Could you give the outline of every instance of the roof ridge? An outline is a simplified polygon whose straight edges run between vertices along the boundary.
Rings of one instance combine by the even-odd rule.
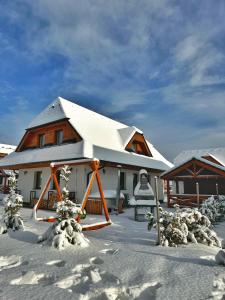
[[[119,121],[112,119],[112,118],[99,113],[93,110],[78,104],[70,100],[64,98],[60,96],[56,98],[60,100],[60,102],[66,101],[64,102],[69,103],[80,108],[81,109],[85,111],[87,111],[101,117],[102,118],[104,118],[111,121],[111,122],[116,123],[122,125],[126,127],[132,127],[130,126],[125,124]],[[63,111],[65,112],[64,108]],[[121,129],[123,128],[122,126]]]

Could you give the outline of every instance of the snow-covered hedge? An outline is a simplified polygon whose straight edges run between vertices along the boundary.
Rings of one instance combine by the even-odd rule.
[[[171,246],[175,247],[181,244],[187,244],[188,242],[197,243],[203,243],[211,246],[215,245],[216,246],[221,247],[221,243],[215,232],[211,228],[211,223],[207,216],[203,215],[201,212],[196,209],[186,208],[180,209],[178,205],[175,205],[175,212],[170,212],[160,208],[160,216],[159,220],[161,245],[166,246]],[[149,227],[153,226],[152,225],[152,216],[149,212],[146,216],[150,222]]]
[[[221,219],[225,216],[225,196],[222,196],[222,195],[218,197],[211,196],[201,204],[199,211],[203,214],[207,216],[212,223],[213,223],[220,220]]]
[[[16,174],[15,175],[14,171],[8,179],[9,185],[9,193],[4,199],[4,210],[2,218],[2,223],[0,227],[0,234],[2,234],[6,233],[9,229],[16,230],[22,230],[24,229],[23,222],[22,218],[20,214],[20,209],[22,208],[23,204],[23,197],[17,193],[16,192],[17,183]]]
[[[81,208],[71,201],[69,199],[69,192],[68,187],[69,177],[71,173],[69,166],[64,166],[61,171],[61,177],[65,184],[65,186],[62,191],[62,201],[58,202],[56,207],[57,221],[51,225],[48,229],[43,235],[39,237],[38,241],[47,243],[60,250],[64,249],[71,245],[77,245],[81,247],[86,247],[89,245],[89,241],[84,236],[82,232],[82,228],[80,224],[75,220],[76,216],[81,215],[82,217],[85,213],[81,211]]]

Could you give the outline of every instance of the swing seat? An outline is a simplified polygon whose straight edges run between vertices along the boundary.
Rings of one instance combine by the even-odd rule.
[[[103,228],[112,224],[111,221],[107,221],[105,222],[101,222],[95,223],[88,225],[82,225],[82,231],[92,231],[97,230]]]
[[[111,225],[111,221],[109,215],[107,205],[102,188],[100,176],[99,171],[100,161],[96,158],[92,159],[83,159],[74,161],[50,163],[51,173],[45,186],[38,200],[33,209],[33,218],[37,221],[52,223],[58,220],[57,218],[52,216],[48,217],[37,217],[37,211],[42,202],[44,201],[43,198],[50,184],[52,179],[55,183],[58,195],[58,201],[62,201],[62,196],[56,174],[57,169],[67,164],[71,166],[89,164],[92,170],[92,175],[86,191],[81,206],[81,210],[84,210],[86,206],[89,194],[90,194],[93,183],[95,178],[97,179],[97,183],[105,215],[106,221],[87,225],[82,225],[82,231],[86,231],[97,230],[105,227]],[[75,218],[78,223],[80,223],[81,218],[80,214]]]
[[[100,222],[87,225],[82,225],[82,231],[92,231],[97,230],[103,228],[112,224],[112,222],[111,221],[107,221],[105,222]],[[53,217],[48,217],[50,218],[37,218],[37,221],[41,221],[50,223],[54,223],[57,219]]]

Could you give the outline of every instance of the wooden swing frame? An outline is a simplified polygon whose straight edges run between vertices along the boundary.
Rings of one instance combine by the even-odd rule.
[[[106,221],[88,225],[82,225],[82,231],[86,231],[95,230],[111,225],[111,222],[106,201],[104,195],[99,171],[100,163],[99,159],[82,159],[80,160],[69,161],[59,162],[52,162],[50,165],[51,173],[42,191],[38,200],[33,209],[33,215],[34,219],[38,221],[49,222],[55,222],[57,218],[53,217],[37,217],[37,211],[41,204],[52,180],[54,181],[57,193],[57,200],[62,202],[62,195],[59,184],[57,178],[56,173],[59,168],[67,165],[71,166],[88,165],[92,168],[92,174],[90,180],[83,198],[81,210],[84,210],[94,182],[95,178],[96,178],[101,200],[102,202]],[[79,214],[75,220],[79,223],[81,218]]]

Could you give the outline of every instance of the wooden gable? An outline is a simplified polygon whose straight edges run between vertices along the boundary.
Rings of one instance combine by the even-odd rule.
[[[206,155],[201,157],[209,161],[219,165],[222,166],[223,166],[218,160],[210,155]]]
[[[221,177],[225,177],[225,170],[220,169],[219,166],[217,167],[197,159],[198,158],[194,158],[189,161],[175,168],[161,176],[162,179],[172,180],[177,179],[183,180],[186,179],[200,178]]]
[[[16,152],[20,152],[24,150],[31,149],[39,148],[39,136],[44,134],[45,138],[45,145],[43,146],[51,146],[56,145],[56,132],[60,130],[64,131],[63,132],[63,144],[66,143],[75,143],[81,141],[82,139],[80,136],[70,124],[67,119],[47,124],[33,128],[27,130],[20,143],[16,150]]]
[[[143,135],[139,133],[136,132],[131,139],[125,148],[127,151],[143,155],[150,157],[152,157],[152,156],[151,152]]]

